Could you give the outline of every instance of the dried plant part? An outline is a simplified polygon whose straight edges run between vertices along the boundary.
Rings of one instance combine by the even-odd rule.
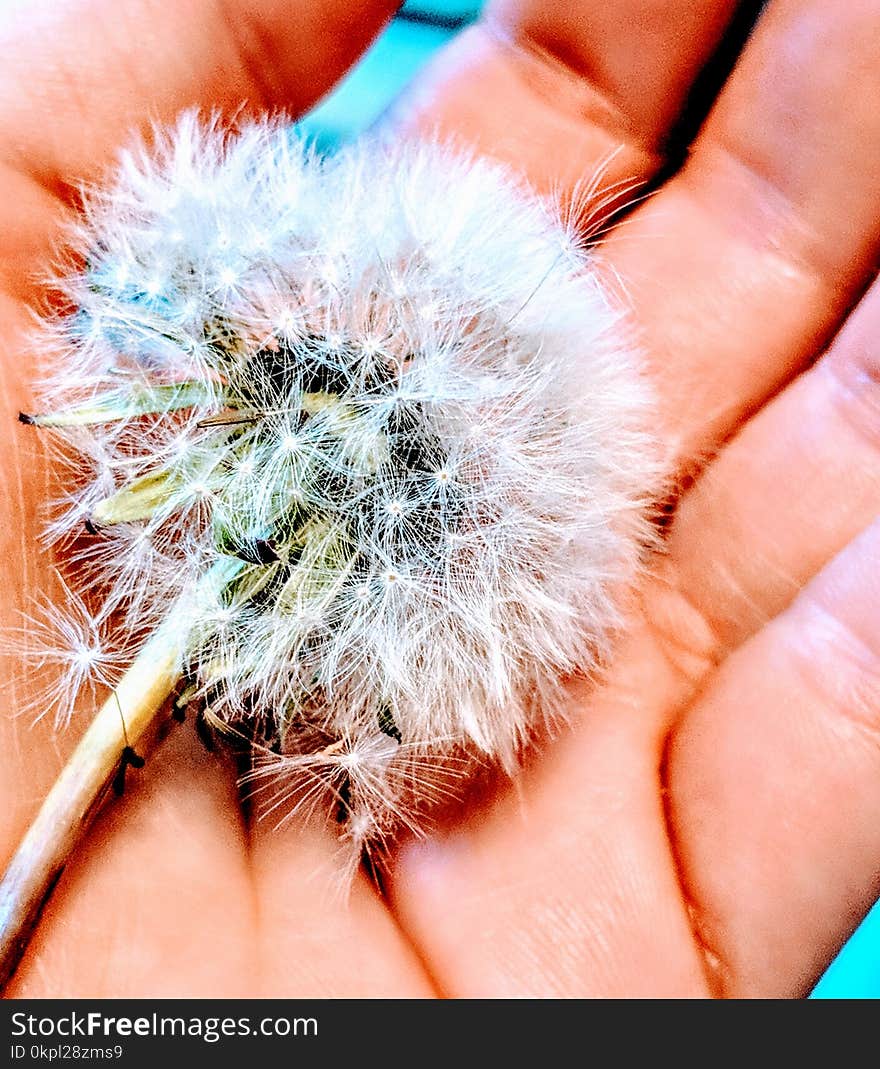
[[[607,655],[623,604],[651,541],[650,506],[661,494],[662,471],[651,429],[651,404],[629,328],[558,211],[498,166],[433,144],[357,144],[324,161],[308,153],[281,125],[254,123],[232,137],[190,115],[124,157],[112,184],[89,194],[73,250],[80,265],[60,278],[69,311],[41,325],[38,343],[48,362],[42,409],[24,421],[43,428],[72,464],[65,513],[51,522],[54,538],[88,527],[91,537],[76,544],[70,563],[103,598],[94,626],[110,618],[128,634],[170,633],[186,695],[212,719],[275,753],[275,772],[261,760],[253,787],[280,773],[304,804],[325,805],[356,853],[419,821],[471,761],[513,769],[532,735],[560,714],[562,676],[594,671]]]

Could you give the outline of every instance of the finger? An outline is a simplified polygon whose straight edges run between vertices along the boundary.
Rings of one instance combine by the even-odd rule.
[[[727,995],[792,996],[805,994],[880,892],[880,685],[880,614],[880,581],[876,565],[880,552],[879,521],[843,550],[787,610],[734,654],[683,721],[671,744],[668,767],[670,818],[684,881],[703,939],[713,953],[719,980]]]
[[[880,5],[874,0],[831,6],[820,0],[774,0],[765,12],[693,150],[689,165],[609,239],[603,251],[624,283],[645,333],[645,344],[659,388],[665,432],[681,457],[701,456],[818,353],[868,281],[880,247],[880,113],[874,104],[880,91]]]
[[[65,212],[71,186],[101,173],[120,145],[153,120],[166,120],[188,105],[235,115],[280,107],[298,115],[328,89],[363,50],[396,6],[393,0],[370,0],[354,8],[340,0],[308,0],[293,7],[275,0],[262,0],[246,5],[229,0],[197,0],[184,4],[167,4],[159,0],[136,0],[120,5],[107,0],[40,0],[5,11],[0,27],[0,45],[5,59],[0,69],[0,224],[5,237],[0,254],[0,286],[16,297],[30,299],[37,277],[45,273],[34,268],[46,258]]]
[[[262,993],[270,997],[433,998],[436,994],[423,967],[367,875],[352,876],[342,850],[323,819],[308,821],[295,814],[281,820],[278,809],[258,801],[251,826],[251,859],[256,891],[256,909],[262,920],[255,939],[261,962]]]
[[[396,861],[391,883],[393,904],[401,924],[446,995],[458,997],[698,997],[709,992],[667,840],[659,777],[667,700],[678,697],[678,685],[648,633],[634,629],[614,667],[615,686],[573,697],[572,719],[576,724],[517,785],[449,830],[405,849]]]
[[[799,589],[879,513],[880,501],[880,284],[877,280],[849,319],[826,355],[751,420],[704,473],[681,503],[668,546],[668,561],[678,589],[708,623],[716,643],[716,656],[736,646],[789,604]]]
[[[126,795],[104,813],[73,858],[48,905],[34,939],[5,994],[19,998],[74,997],[250,997],[259,973],[259,960],[253,944],[253,899],[244,836],[232,777],[195,740],[195,733],[181,726],[143,770],[126,776]]]
[[[294,5],[274,0],[240,3],[233,0],[200,0],[172,5],[159,0],[129,0],[124,5],[108,0],[38,0],[5,10],[0,39],[4,62],[0,71],[0,141],[5,159],[51,188],[94,174],[132,130],[155,118],[166,119],[184,107],[197,105],[226,112],[283,108],[297,115],[325,92],[362,51],[397,6],[394,0],[374,0],[354,6],[342,0],[304,0]]]
[[[571,194],[603,164],[602,185],[607,188],[622,180],[632,184],[648,178],[662,163],[665,142],[698,75],[717,46],[737,9],[736,0],[712,0],[696,5],[680,0],[651,5],[642,0],[621,0],[611,5],[598,0],[552,4],[536,0],[501,0],[489,8],[482,22],[458,37],[400,99],[392,118],[404,131],[438,131],[471,145],[523,171],[537,188]]]

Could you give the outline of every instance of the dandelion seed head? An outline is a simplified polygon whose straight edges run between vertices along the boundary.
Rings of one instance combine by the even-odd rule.
[[[277,744],[294,806],[332,798],[345,836],[353,843],[384,842],[454,790],[468,762],[487,758],[511,770],[534,733],[561,708],[560,677],[595,670],[605,659],[651,536],[647,514],[663,472],[650,428],[652,405],[628,327],[553,209],[500,167],[434,144],[387,146],[366,142],[321,161],[270,122],[247,125],[233,138],[187,114],[174,129],[157,131],[154,149],[128,152],[113,183],[89,198],[79,240],[86,271],[62,280],[72,304],[90,315],[85,331],[74,314],[45,323],[46,350],[64,354],[46,384],[44,422],[93,472],[68,497],[67,514],[97,518],[100,531],[80,557],[105,592],[105,616],[121,612],[133,634],[153,625],[185,586],[221,560],[237,565],[220,592],[193,600],[181,617],[190,634],[185,669],[212,715],[245,732],[253,722]],[[69,639],[72,677],[101,666],[101,646]]]

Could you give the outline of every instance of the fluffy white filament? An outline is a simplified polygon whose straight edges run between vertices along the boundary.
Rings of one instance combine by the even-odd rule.
[[[114,183],[89,197],[76,248],[83,261],[62,280],[73,310],[44,325],[40,341],[53,371],[38,418],[88,472],[76,481],[54,535],[91,525],[74,554],[75,571],[103,597],[95,626],[112,619],[127,637],[148,633],[182,589],[224,555],[241,561],[236,579],[180,622],[192,636],[181,671],[194,701],[274,753],[269,770],[295,773],[281,794],[328,805],[356,845],[382,839],[448,793],[469,761],[488,760],[511,770],[532,734],[557,712],[560,676],[594,669],[603,657],[650,534],[645,512],[658,483],[648,398],[624,324],[556,212],[499,167],[435,145],[355,145],[329,160],[315,159],[277,124],[252,124],[232,138],[188,115],[152,147],[124,155]]]

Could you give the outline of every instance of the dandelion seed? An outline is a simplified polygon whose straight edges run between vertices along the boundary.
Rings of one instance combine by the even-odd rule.
[[[91,613],[84,600],[60,581],[64,601],[59,606],[44,601],[37,605],[18,630],[7,636],[5,644],[8,650],[21,656],[32,665],[31,679],[40,680],[33,697],[33,704],[38,710],[36,719],[51,717],[57,727],[65,725],[70,719],[79,700],[94,698],[101,689],[110,688],[118,678],[120,666],[127,654],[112,644],[99,621]]]
[[[295,312],[290,309],[284,309],[278,318],[276,326],[280,334],[286,336],[297,330],[299,323],[298,318]]]

